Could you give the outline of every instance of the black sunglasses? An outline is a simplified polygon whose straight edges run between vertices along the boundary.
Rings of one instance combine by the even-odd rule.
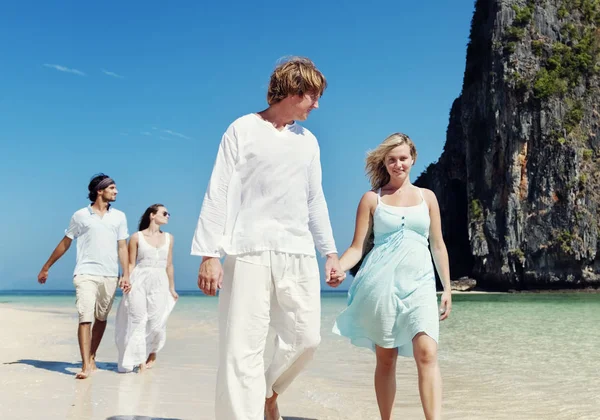
[[[169,217],[170,217],[170,213],[166,211],[165,210],[162,214],[164,215],[162,216]]]

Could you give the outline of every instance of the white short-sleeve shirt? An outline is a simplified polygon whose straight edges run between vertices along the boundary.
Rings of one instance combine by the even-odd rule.
[[[129,238],[126,217],[124,213],[111,207],[102,218],[89,206],[79,210],[73,214],[69,225],[64,234],[71,239],[77,239],[77,254],[74,275],[83,274],[113,277],[117,277],[119,273],[117,241]]]

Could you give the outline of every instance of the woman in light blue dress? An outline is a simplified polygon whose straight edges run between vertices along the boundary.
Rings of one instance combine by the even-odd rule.
[[[437,345],[439,333],[439,321],[447,318],[451,309],[451,296],[448,257],[442,234],[439,208],[435,194],[431,191],[415,187],[410,181],[409,175],[417,155],[413,142],[405,134],[395,133],[367,155],[366,170],[374,189],[364,194],[358,206],[355,232],[352,244],[340,259],[341,269],[347,271],[356,266],[364,256],[362,262],[348,293],[348,306],[337,318],[333,332],[349,338],[352,344],[373,349],[376,353],[375,390],[382,419],[390,419],[396,391],[395,367],[398,354],[415,358],[418,370],[420,395],[426,420],[440,419],[442,384],[437,358]],[[432,257],[443,284],[444,290],[438,311],[434,269]],[[375,237],[370,245],[371,234]]]

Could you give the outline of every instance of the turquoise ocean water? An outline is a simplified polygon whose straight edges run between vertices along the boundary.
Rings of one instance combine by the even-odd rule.
[[[454,294],[453,310],[449,320],[442,322],[440,332],[439,356],[444,382],[444,403],[454,415],[449,418],[564,419],[600,419],[600,294],[584,293],[525,293],[519,294]],[[316,393],[311,396],[316,404],[338,410],[343,418],[355,418],[365,404],[372,404],[372,377],[375,356],[368,350],[352,348],[346,340],[331,333],[335,316],[345,307],[346,292],[322,293],[322,341],[315,364],[306,374],[314,379],[315,385],[352,392],[352,401],[335,400],[335,394]],[[53,311],[76,319],[74,292],[9,292],[0,292],[0,304],[36,311]],[[204,296],[200,292],[181,292],[173,317],[207,325],[206,332],[215,335],[218,299]],[[418,404],[414,362],[403,358],[398,364],[399,400]],[[353,384],[360,385],[360,390],[348,387]],[[337,395],[343,399],[346,393],[340,391]]]

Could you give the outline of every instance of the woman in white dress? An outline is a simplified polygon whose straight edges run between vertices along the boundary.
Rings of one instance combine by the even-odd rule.
[[[116,318],[115,337],[119,354],[118,372],[131,372],[138,366],[141,372],[155,363],[157,352],[165,345],[167,320],[178,298],[174,285],[174,276],[172,260],[173,236],[160,230],[161,226],[167,224],[170,216],[168,211],[162,204],[154,204],[145,211],[139,222],[139,231],[132,235],[129,244],[130,276],[131,290],[121,298]]]

